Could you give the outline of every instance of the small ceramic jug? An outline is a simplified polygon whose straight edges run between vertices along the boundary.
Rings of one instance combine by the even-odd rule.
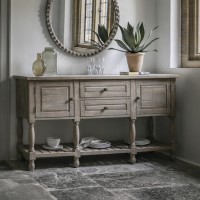
[[[42,61],[41,53],[38,53],[37,55],[37,59],[33,64],[32,69],[35,76],[42,76],[44,73],[46,69],[46,66],[43,60]]]

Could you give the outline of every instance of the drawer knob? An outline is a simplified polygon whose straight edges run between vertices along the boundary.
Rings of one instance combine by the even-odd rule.
[[[104,107],[102,110],[103,113],[105,111],[108,110],[108,107]]]
[[[102,93],[108,91],[108,88],[104,88],[102,91]]]

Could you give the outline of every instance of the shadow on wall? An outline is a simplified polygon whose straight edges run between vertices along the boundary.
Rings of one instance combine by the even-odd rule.
[[[129,119],[125,118],[120,118],[116,119],[97,119],[81,120],[80,125],[80,138],[93,136],[103,140],[121,140],[125,139],[129,137]],[[36,144],[42,144],[46,143],[46,138],[52,136],[61,138],[61,142],[68,143],[72,143],[73,139],[73,124],[72,120],[61,120],[57,121],[37,121],[35,125],[36,139]],[[148,137],[147,120],[141,118],[136,121],[136,126],[138,133],[138,138]],[[26,120],[24,120],[24,143],[28,145],[28,124]]]
[[[9,145],[9,124],[9,87],[9,80],[2,80],[0,84],[0,159],[4,160],[8,159]]]

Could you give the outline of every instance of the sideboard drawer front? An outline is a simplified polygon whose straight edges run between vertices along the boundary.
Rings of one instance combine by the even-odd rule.
[[[138,81],[137,84],[137,114],[139,115],[164,114],[168,114],[171,112],[170,103],[170,81]]]
[[[126,116],[130,116],[130,99],[122,99],[118,100],[85,100],[81,101],[81,116],[84,117],[93,117],[110,116],[115,116],[119,117]]]
[[[36,83],[36,117],[40,118],[44,118],[67,117],[74,116],[74,104],[72,99],[73,97],[73,83],[69,82],[52,83],[48,83],[44,82],[46,83]]]
[[[89,82],[87,81],[85,82],[81,82],[80,85],[80,97],[83,98],[99,98],[116,97],[129,97],[130,95],[130,82],[128,81],[93,81]]]

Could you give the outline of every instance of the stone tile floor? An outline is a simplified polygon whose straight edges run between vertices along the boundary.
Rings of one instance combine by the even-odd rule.
[[[146,153],[137,155],[137,163],[133,165],[127,163],[128,155],[119,155],[97,156],[85,157],[81,158],[81,166],[77,169],[73,168],[71,158],[42,159],[36,161],[36,169],[34,173],[26,171],[26,167],[25,162],[16,161],[8,162],[9,166],[4,163],[0,163],[0,200],[50,200],[54,199],[63,200],[196,200],[200,199],[200,168],[178,161],[170,161],[167,156],[157,153]]]

